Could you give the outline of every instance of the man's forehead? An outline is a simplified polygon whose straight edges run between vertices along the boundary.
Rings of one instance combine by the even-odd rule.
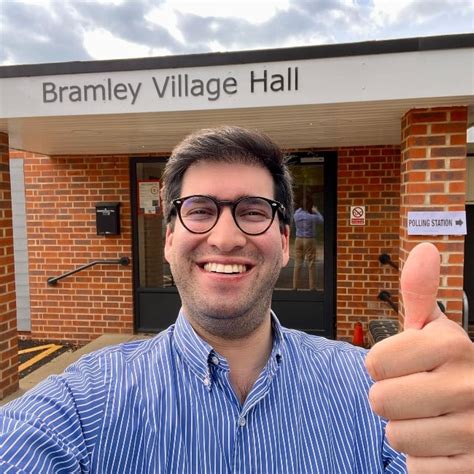
[[[257,191],[272,198],[274,189],[273,179],[269,171],[265,167],[254,163],[236,162],[200,161],[190,166],[184,174],[182,184],[182,194],[203,194],[212,196],[221,199],[226,198],[230,198],[234,199],[238,197],[256,195]],[[228,194],[228,197],[224,197],[223,194]]]

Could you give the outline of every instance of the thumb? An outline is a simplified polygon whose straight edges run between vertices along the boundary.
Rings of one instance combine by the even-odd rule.
[[[444,316],[438,306],[436,301],[439,283],[440,273],[440,256],[436,247],[432,243],[425,242],[418,245],[412,249],[403,268],[400,283],[402,297],[405,310],[405,315],[404,328],[422,329],[427,323]]]

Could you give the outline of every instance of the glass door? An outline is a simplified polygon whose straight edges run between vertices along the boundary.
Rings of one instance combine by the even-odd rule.
[[[294,154],[290,160],[290,171],[293,177],[293,185],[295,201],[295,210],[292,221],[290,235],[290,262],[281,272],[274,294],[273,309],[284,326],[302,330],[330,338],[334,337],[335,322],[334,299],[334,279],[335,260],[334,256],[335,202],[335,174],[337,157],[335,152]]]
[[[132,180],[132,213],[134,249],[134,284],[135,326],[137,331],[148,332],[154,332],[164,329],[174,322],[181,305],[179,295],[174,284],[169,265],[164,258],[164,248],[166,227],[160,205],[161,176],[165,163],[165,159],[133,159],[131,172]]]

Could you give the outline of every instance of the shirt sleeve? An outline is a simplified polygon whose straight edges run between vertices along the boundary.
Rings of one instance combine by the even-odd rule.
[[[90,472],[90,454],[103,421],[103,402],[105,395],[104,371],[101,367],[101,361],[90,361],[91,356],[86,356],[77,363],[69,367],[63,375],[50,377],[22,397],[11,402],[0,409],[0,472],[7,474],[14,473],[37,473],[48,474]]]
[[[324,219],[322,215],[319,211],[317,211],[313,213],[309,213],[311,221],[316,224],[319,224],[324,222]]]

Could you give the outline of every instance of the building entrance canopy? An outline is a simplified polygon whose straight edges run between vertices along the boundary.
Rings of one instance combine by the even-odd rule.
[[[140,153],[169,151],[183,136],[198,127],[229,123],[261,129],[277,139],[282,147],[323,147],[390,144],[400,144],[400,119],[409,109],[460,105],[472,107],[474,103],[474,34],[269,50],[138,59],[0,67],[0,131],[9,134],[11,148],[32,151],[50,155],[82,154]],[[472,111],[468,124],[473,122]]]

